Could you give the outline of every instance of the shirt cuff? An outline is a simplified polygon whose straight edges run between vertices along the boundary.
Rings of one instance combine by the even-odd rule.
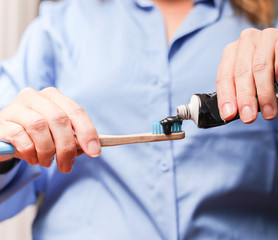
[[[17,161],[17,163],[14,163],[13,167],[7,172],[3,174],[0,174],[0,191],[6,187],[12,180],[15,176],[22,162],[23,161]]]
[[[20,159],[14,158],[8,161],[0,162],[0,174],[5,174],[7,173],[19,163]]]

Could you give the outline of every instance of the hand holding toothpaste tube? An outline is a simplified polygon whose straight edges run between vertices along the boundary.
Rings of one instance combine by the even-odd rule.
[[[224,50],[221,62],[218,69],[217,80],[217,85],[218,105],[221,116],[224,120],[232,120],[238,112],[241,120],[245,123],[250,123],[256,120],[258,111],[258,102],[263,116],[267,120],[272,120],[277,116],[278,110],[274,87],[275,77],[278,79],[278,29],[268,28],[262,31],[251,28],[243,31],[239,39],[227,46]]]

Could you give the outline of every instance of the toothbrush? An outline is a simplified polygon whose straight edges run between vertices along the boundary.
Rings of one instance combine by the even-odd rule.
[[[152,122],[152,132],[150,133],[133,134],[127,135],[99,135],[100,143],[102,147],[122,145],[136,143],[141,143],[172,140],[177,140],[185,138],[185,133],[181,129],[181,125],[182,121],[177,119],[177,120],[174,119],[170,121],[169,120],[163,123],[162,121],[158,122]],[[0,142],[0,156],[11,155],[19,154],[18,152],[11,143],[4,142]],[[75,138],[77,149],[81,151],[81,148],[76,138]]]

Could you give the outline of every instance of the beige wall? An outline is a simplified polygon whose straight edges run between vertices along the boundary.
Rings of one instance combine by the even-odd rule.
[[[32,222],[35,216],[36,211],[36,207],[34,206],[30,206],[26,208],[16,216],[1,223],[0,224],[0,239],[3,240],[30,240],[32,239],[31,234],[31,228]]]
[[[0,0],[0,61],[13,55],[18,45],[22,33],[28,24],[37,14],[39,0]],[[17,216],[2,223],[0,223],[0,240],[31,240],[31,224],[35,214],[35,206],[28,207]]]
[[[24,30],[28,24],[37,14],[39,0],[0,0],[0,61],[5,58],[10,57],[14,52],[17,47],[20,38]]]

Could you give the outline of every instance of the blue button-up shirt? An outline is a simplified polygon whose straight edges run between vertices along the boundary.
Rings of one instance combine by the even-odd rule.
[[[72,172],[67,175],[60,173],[54,162],[50,169],[28,165],[24,160],[6,174],[0,175],[0,219],[4,220],[14,215],[30,204],[35,204],[38,194],[45,193],[33,226],[33,239],[46,240],[96,239],[105,240],[160,240],[191,239],[198,240],[215,239],[270,240],[278,239],[278,192],[277,121],[267,122],[260,115],[254,124],[246,125],[238,121],[213,129],[199,129],[190,121],[183,122],[186,138],[180,141],[139,144],[103,148],[101,156],[93,160],[84,154],[77,158]],[[176,105],[188,103],[193,93],[214,92],[217,69],[224,47],[229,43],[238,39],[241,31],[252,26],[247,20],[234,12],[228,0],[195,1],[194,7],[177,32],[173,40],[168,44],[163,18],[158,8],[149,0],[70,0],[59,3],[46,2],[41,7],[40,15],[27,30],[15,57],[4,62],[0,70],[0,104],[3,108],[23,88],[29,86],[39,90],[49,86],[54,86],[78,103],[87,111],[100,134],[130,134],[150,131],[150,123],[176,113]]]

